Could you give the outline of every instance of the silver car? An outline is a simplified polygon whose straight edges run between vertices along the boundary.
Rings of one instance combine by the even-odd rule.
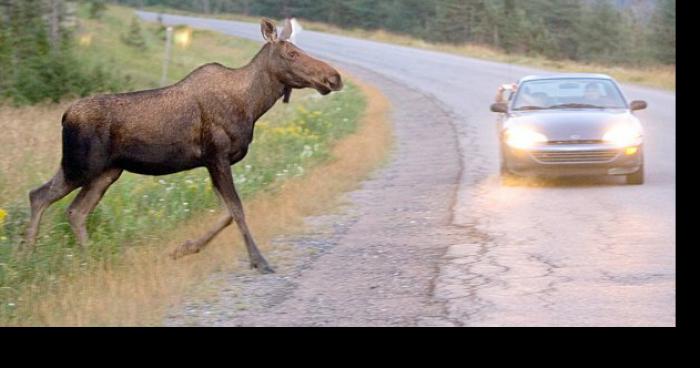
[[[633,111],[645,109],[647,105],[644,101],[628,101],[615,81],[607,75],[595,74],[559,74],[543,76],[528,76],[520,80],[505,102],[493,103],[491,111],[500,113],[498,123],[501,157],[501,173],[504,178],[513,175],[524,176],[618,175],[625,175],[628,184],[644,184],[643,128]]]

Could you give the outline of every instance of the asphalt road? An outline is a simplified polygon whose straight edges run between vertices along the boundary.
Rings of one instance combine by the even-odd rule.
[[[628,99],[646,99],[650,108],[637,113],[645,128],[646,183],[641,186],[625,186],[623,177],[589,178],[578,180],[524,180],[504,186],[498,178],[498,155],[494,114],[489,111],[496,87],[526,75],[547,72],[540,70],[304,30],[297,38],[297,45],[311,54],[344,68],[369,71],[429,98],[450,116],[458,140],[460,162],[459,185],[451,210],[451,224],[470,234],[459,241],[445,245],[446,252],[437,266],[433,280],[432,298],[444,304],[444,317],[453,324],[467,326],[603,326],[675,326],[675,211],[675,93],[630,85],[621,86]],[[164,21],[170,24],[185,24],[262,42],[258,24],[166,15]],[[140,12],[144,19],[155,20],[156,14]],[[401,98],[394,87],[392,99]]]

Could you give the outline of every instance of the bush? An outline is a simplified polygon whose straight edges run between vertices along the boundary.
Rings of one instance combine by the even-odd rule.
[[[106,0],[87,0],[87,1],[89,5],[89,17],[92,19],[99,19],[104,11],[106,10]]]
[[[94,92],[115,91],[126,87],[126,82],[122,79],[98,66],[86,65],[84,61],[75,56],[71,29],[60,28],[57,37],[50,37],[46,18],[42,12],[41,2],[37,0],[27,0],[25,1],[10,1],[1,9],[8,12],[9,17],[0,17],[0,99],[9,99],[17,105],[32,104],[46,100],[57,102],[64,96],[85,96]]]
[[[85,65],[73,55],[71,51],[67,50],[62,52],[32,55],[15,66],[15,70],[7,84],[3,97],[9,98],[17,105],[32,104],[47,100],[58,103],[63,96],[76,96],[83,97],[95,92],[114,92],[128,87],[128,81],[111,74],[100,65],[92,66]]]
[[[142,50],[146,48],[146,43],[141,30],[140,22],[137,17],[133,17],[130,25],[129,32],[121,38],[122,42],[128,45]]]

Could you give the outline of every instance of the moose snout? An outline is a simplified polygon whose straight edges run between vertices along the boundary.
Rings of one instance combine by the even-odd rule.
[[[342,79],[339,73],[338,74],[337,72],[326,78],[325,83],[334,91],[338,91],[342,89],[343,87]]]

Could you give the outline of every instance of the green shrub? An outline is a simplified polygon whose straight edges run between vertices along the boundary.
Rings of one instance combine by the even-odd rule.
[[[86,0],[89,5],[89,15],[90,19],[99,19],[102,15],[106,9],[106,0]]]
[[[128,45],[142,50],[146,48],[146,43],[142,33],[140,22],[137,17],[133,17],[130,25],[128,33],[121,38],[122,42]]]
[[[11,2],[7,6],[9,17],[0,17],[0,72],[0,99],[8,99],[17,105],[33,104],[46,100],[57,102],[64,97],[84,96],[94,92],[111,91],[125,88],[127,84],[125,80],[99,66],[88,64],[77,58],[74,52],[75,47],[71,30],[61,28],[56,39],[50,37],[46,18],[41,11],[41,3],[35,0],[29,0],[21,2]]]

